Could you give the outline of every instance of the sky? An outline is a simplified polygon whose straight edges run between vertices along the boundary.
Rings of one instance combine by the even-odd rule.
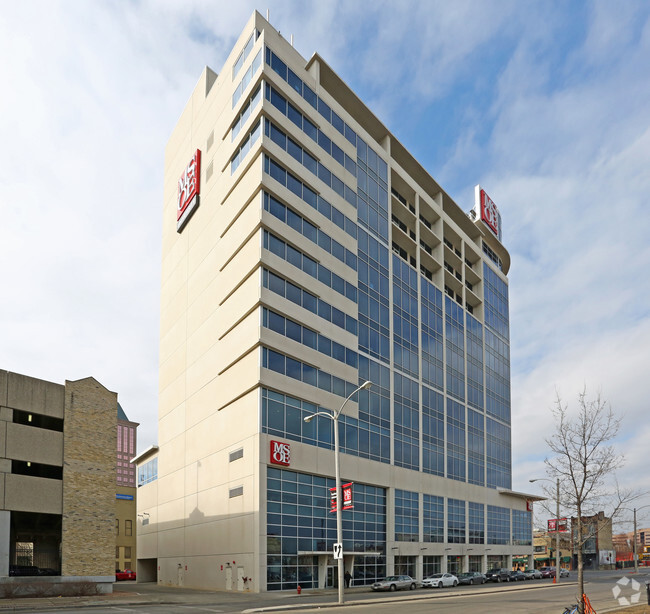
[[[573,407],[581,390],[607,400],[622,420],[615,444],[626,462],[617,479],[624,486],[650,492],[647,449],[650,438],[650,399],[644,387],[650,377],[650,211],[645,200],[650,192],[650,5],[645,1],[599,2],[436,1],[269,0],[265,3],[186,0],[29,0],[3,3],[0,15],[0,260],[3,269],[0,308],[0,368],[56,382],[92,376],[116,393],[129,418],[139,423],[139,450],[156,443],[163,161],[165,144],[205,65],[218,72],[253,10],[270,11],[270,22],[308,59],[316,50],[464,210],[472,209],[476,183],[484,187],[501,211],[504,244],[511,254],[510,284],[513,490],[543,494],[528,479],[545,475],[546,440],[553,432],[551,409],[557,394]],[[641,508],[638,521],[650,527],[650,495],[629,504]]]

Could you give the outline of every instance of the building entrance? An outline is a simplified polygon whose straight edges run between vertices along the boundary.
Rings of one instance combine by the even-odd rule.
[[[326,588],[338,588],[338,565],[329,565],[328,563],[327,570]]]

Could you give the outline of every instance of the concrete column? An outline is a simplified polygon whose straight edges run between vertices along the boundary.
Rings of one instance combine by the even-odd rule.
[[[10,511],[0,511],[0,576],[9,576],[10,541]]]
[[[318,555],[318,563],[319,567],[318,574],[318,588],[323,589],[326,585],[327,575],[327,571],[328,555]]]

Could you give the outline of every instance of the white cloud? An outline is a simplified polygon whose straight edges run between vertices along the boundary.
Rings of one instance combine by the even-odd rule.
[[[650,110],[650,30],[647,6],[642,2],[589,4],[575,8],[511,2],[270,2],[271,20],[307,59],[316,49],[396,134],[453,121],[459,126],[453,135],[425,135],[403,143],[426,161],[448,151],[442,167],[429,170],[466,210],[473,202],[473,184],[481,182],[500,207],[504,222],[504,241],[512,255],[511,281],[514,486],[524,490],[529,476],[543,471],[544,437],[556,388],[571,401],[586,383],[625,413],[621,442],[629,459],[621,481],[644,481],[643,452],[648,433],[643,385],[650,339],[648,213],[645,201],[650,189]],[[0,80],[4,85],[0,102],[0,200],[3,206],[0,244],[6,300],[0,302],[0,367],[56,381],[93,375],[118,393],[129,417],[142,423],[139,436],[142,447],[156,441],[158,315],[163,156],[166,141],[205,64],[218,71],[255,6],[250,0],[226,7],[203,1],[81,2],[13,2],[0,13],[0,56]]]

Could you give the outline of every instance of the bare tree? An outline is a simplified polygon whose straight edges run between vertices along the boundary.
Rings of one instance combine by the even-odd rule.
[[[584,591],[583,547],[587,540],[594,537],[594,526],[591,522],[584,526],[585,515],[607,509],[611,519],[624,503],[636,497],[636,493],[621,490],[615,480],[615,471],[623,465],[623,456],[617,454],[612,442],[619,431],[621,420],[613,411],[610,405],[601,399],[599,394],[593,399],[589,399],[585,389],[578,396],[577,411],[571,412],[558,393],[552,411],[555,423],[553,434],[546,442],[552,453],[545,461],[548,475],[560,479],[560,496],[563,507],[570,511],[576,520],[575,531],[572,525],[573,538],[578,560],[578,587],[580,599],[579,613],[584,614],[585,605],[582,598]]]

